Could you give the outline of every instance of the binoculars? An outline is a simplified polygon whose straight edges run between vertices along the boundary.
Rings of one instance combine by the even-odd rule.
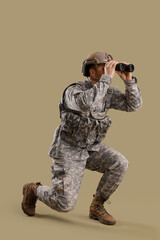
[[[129,72],[133,72],[134,70],[134,65],[133,64],[129,64],[127,65],[123,63],[118,63],[116,66],[115,70],[118,71],[124,72],[123,71]]]

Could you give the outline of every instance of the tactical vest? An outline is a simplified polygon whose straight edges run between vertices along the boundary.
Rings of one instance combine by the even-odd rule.
[[[59,105],[60,115],[61,118],[63,123],[61,127],[60,134],[61,139],[66,142],[72,145],[73,146],[85,147],[92,144],[97,143],[103,140],[111,124],[111,119],[107,116],[105,111],[97,116],[96,109],[91,109],[91,111],[88,115],[82,112],[67,108],[66,107],[64,103],[64,98],[66,90],[71,86],[75,85],[76,86],[77,84],[82,87],[83,90],[85,90],[84,82],[78,82],[70,85],[65,89],[62,96],[62,100]],[[110,87],[107,92],[107,99],[105,109],[109,108],[112,91]]]

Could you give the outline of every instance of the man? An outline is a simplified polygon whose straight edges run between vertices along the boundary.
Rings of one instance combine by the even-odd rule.
[[[23,195],[22,208],[25,214],[32,216],[35,214],[35,204],[38,199],[53,209],[62,212],[66,212],[70,211],[74,208],[77,198],[85,168],[103,173],[98,186],[96,192],[93,196],[93,200],[90,207],[89,218],[99,220],[102,224],[113,225],[116,221],[105,209],[103,205],[109,198],[119,185],[125,175],[128,165],[128,161],[123,155],[113,148],[101,142],[105,137],[112,120],[106,115],[107,111],[111,108],[129,112],[134,111],[140,108],[142,104],[142,100],[140,90],[137,86],[137,79],[133,77],[131,72],[121,72],[114,70],[118,62],[114,61],[111,55],[101,52],[95,52],[87,57],[82,66],[82,71],[83,75],[89,77],[84,81],[75,83],[70,85],[64,92],[60,104],[60,111],[61,123],[55,132],[53,141],[48,155],[53,159],[52,174],[52,180],[53,188],[36,183],[30,183],[23,186]],[[124,95],[117,87],[109,87],[111,81],[116,72],[124,82],[126,90]]]

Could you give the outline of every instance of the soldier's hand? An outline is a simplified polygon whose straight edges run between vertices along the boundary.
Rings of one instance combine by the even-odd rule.
[[[107,74],[112,78],[114,77],[115,71],[115,67],[118,62],[117,62],[113,60],[110,61],[105,64],[104,71],[104,73]]]
[[[115,71],[120,77],[121,79],[125,81],[132,80],[132,73],[130,72],[124,72],[126,71],[123,72],[119,71]],[[127,65],[130,63],[122,62]]]

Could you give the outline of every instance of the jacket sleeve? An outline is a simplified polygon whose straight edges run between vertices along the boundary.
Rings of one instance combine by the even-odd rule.
[[[110,108],[120,110],[129,112],[134,111],[135,111],[141,107],[142,105],[142,99],[140,90],[137,85],[137,79],[134,77],[132,77],[132,80],[124,81],[125,85],[125,94],[120,91],[118,87],[113,87],[113,91],[111,101]]]
[[[107,90],[111,82],[111,78],[109,75],[105,74],[103,74],[99,81],[95,84],[94,84],[92,88],[89,89],[84,91],[84,90],[77,86],[72,86],[67,89],[65,93],[64,100],[65,103],[68,108],[74,110],[86,112],[91,106],[93,104],[97,103],[102,100],[105,96],[107,92]]]

